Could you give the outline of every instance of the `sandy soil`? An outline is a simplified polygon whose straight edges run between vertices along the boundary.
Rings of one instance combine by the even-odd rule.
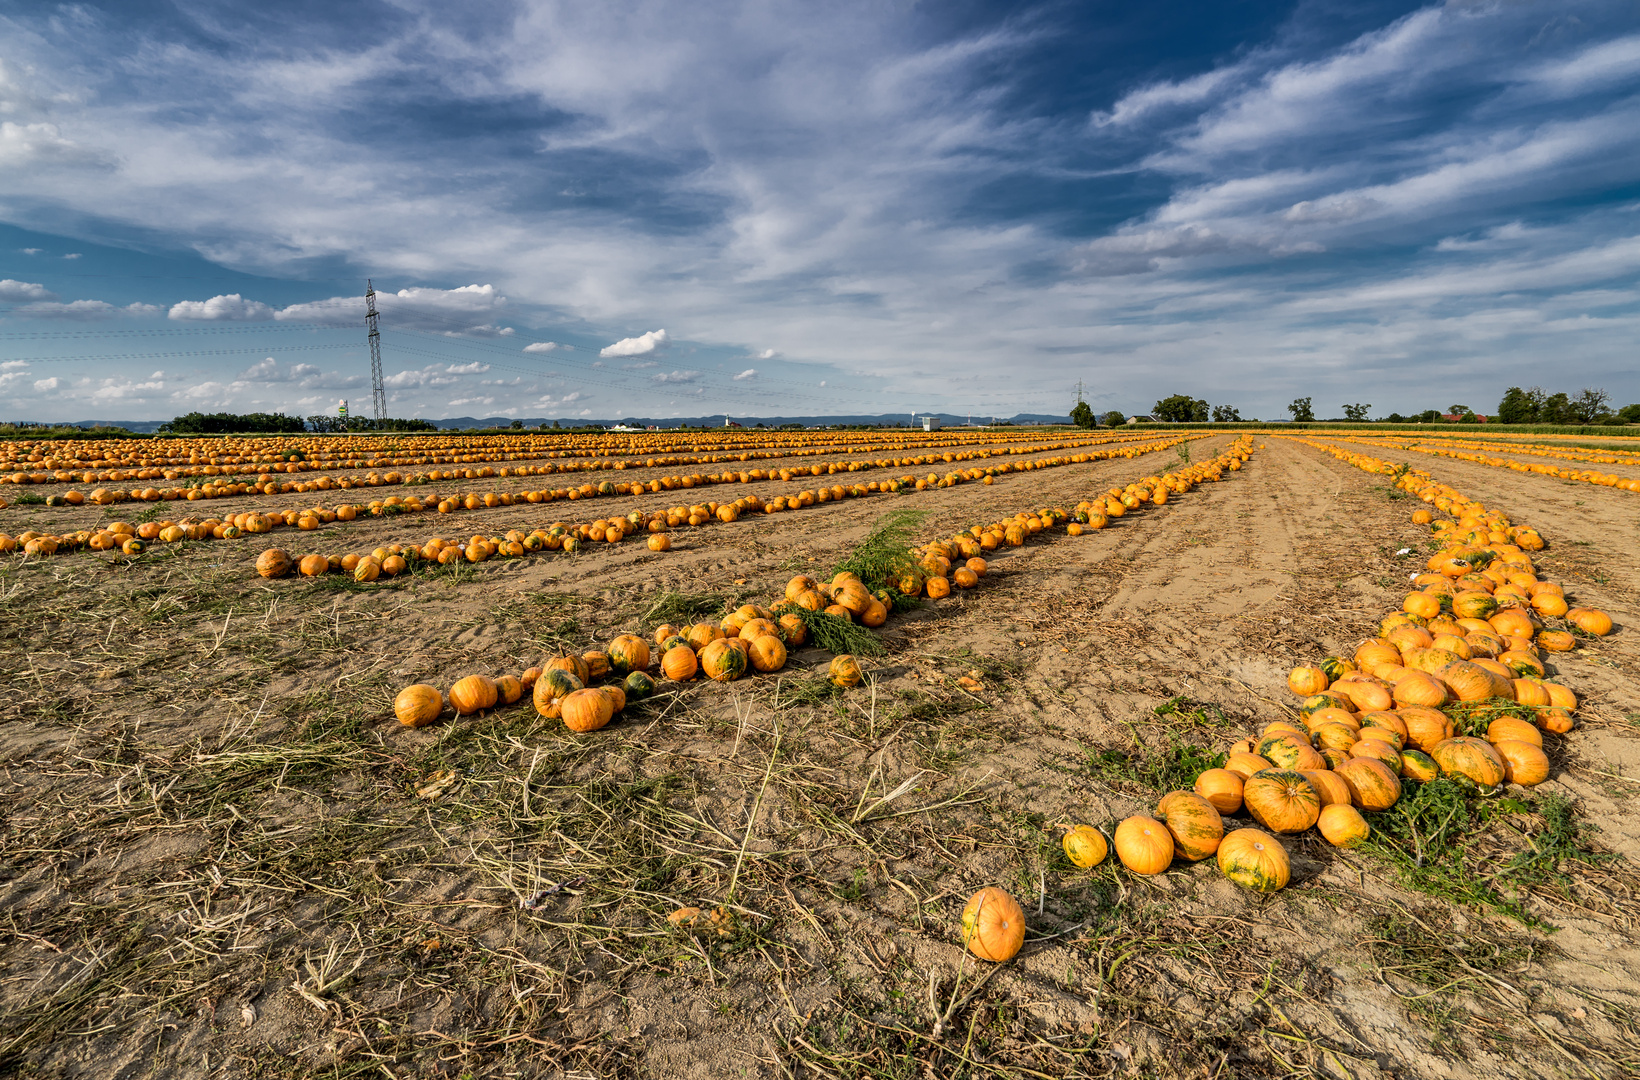
[[[932,537],[1032,506],[1063,504],[1176,463],[1173,453],[1064,467],[901,497],[884,495],[677,533],[677,550],[660,556],[631,544],[379,582],[263,581],[250,573],[258,544],[196,543],[131,562],[82,555],[0,563],[0,652],[11,675],[0,721],[0,1072],[37,1076],[1043,1076],[1616,1077],[1640,1073],[1640,900],[1633,860],[1639,756],[1633,495],[1420,456],[1417,467],[1542,529],[1552,546],[1538,561],[1579,600],[1611,611],[1621,630],[1555,662],[1584,700],[1582,727],[1550,746],[1555,775],[1533,794],[1569,798],[1590,834],[1518,897],[1523,919],[1416,887],[1374,851],[1336,852],[1312,833],[1288,841],[1294,884],[1268,899],[1238,891],[1208,861],[1144,879],[1113,864],[1077,871],[1059,852],[1059,821],[1109,825],[1155,804],[1158,776],[1187,749],[1218,750],[1288,712],[1285,671],[1368,637],[1430,545],[1380,478],[1274,437],[1240,472],[1079,539],[1059,535],[998,556],[981,588],[895,618],[864,688],[836,692],[816,677],[830,656],[804,648],[780,677],[671,688],[593,736],[575,737],[520,705],[411,732],[392,720],[391,695],[405,683],[518,670],[557,650],[593,648],[690,598],[774,598],[792,573],[829,569],[891,509],[926,510],[918,535]],[[308,536],[320,550],[540,524],[564,516],[556,506],[365,522]],[[1013,963],[965,961],[956,916],[969,893],[1001,884],[1026,905],[1031,938]],[[1536,848],[1548,819],[1524,806],[1466,842],[1485,874]],[[734,908],[731,934],[677,932],[664,919],[677,906],[725,904]],[[0,531],[68,521],[63,511],[18,506],[0,513]],[[593,500],[596,516],[674,502],[649,496]],[[211,514],[304,499],[213,500]],[[715,489],[768,496],[795,486],[778,482]],[[432,799],[415,792],[447,769],[455,779]],[[1190,445],[1198,461],[1229,443],[1216,435]]]

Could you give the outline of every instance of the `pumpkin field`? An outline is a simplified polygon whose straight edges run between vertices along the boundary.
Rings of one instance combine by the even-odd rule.
[[[0,445],[0,1074],[34,1077],[1329,1077],[1636,1077],[1640,1062],[1640,439],[1352,430],[1181,428],[161,438]]]

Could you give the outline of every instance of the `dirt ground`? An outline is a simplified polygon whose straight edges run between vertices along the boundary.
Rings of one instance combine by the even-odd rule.
[[[1483,827],[1446,833],[1410,866],[1375,845],[1343,853],[1311,833],[1287,840],[1293,884],[1266,898],[1237,889],[1208,860],[1145,879],[1115,863],[1078,871],[1061,853],[1059,822],[1101,825],[1148,810],[1187,768],[1289,711],[1288,668],[1354,647],[1398,601],[1433,546],[1385,481],[1290,440],[1270,437],[1242,470],[1084,536],[1047,535],[996,557],[981,587],[894,617],[862,687],[840,692],[821,678],[830,654],[805,647],[778,677],[667,686],[598,733],[576,737],[528,704],[405,730],[390,713],[402,685],[519,671],[547,656],[780,595],[791,574],[827,572],[891,510],[925,511],[916,536],[929,539],[1034,506],[1062,505],[1179,463],[1173,452],[1048,469],[909,495],[876,496],[675,533],[675,551],[657,555],[634,543],[438,570],[362,586],[344,578],[263,581],[251,569],[267,538],[175,545],[133,561],[86,554],[0,562],[0,1074],[34,1077],[1060,1077],[1618,1077],[1640,1075],[1640,701],[1635,636],[1640,570],[1635,494],[1408,453],[1412,465],[1544,532],[1539,566],[1578,602],[1608,610],[1620,629],[1553,662],[1584,702],[1576,731],[1551,741],[1552,780],[1491,801]],[[561,503],[357,522],[276,542],[325,552],[570,520]],[[1002,885],[1025,905],[1031,929],[1020,957],[998,966],[965,957],[956,916],[983,885]],[[133,508],[0,510],[0,532],[129,518]],[[732,909],[724,934],[673,930],[665,915],[685,904]],[[668,495],[594,499],[584,518],[676,504]],[[311,504],[294,495],[210,502],[209,513]],[[698,500],[793,490],[779,481],[690,492]],[[1197,462],[1229,445],[1217,434],[1189,444]]]

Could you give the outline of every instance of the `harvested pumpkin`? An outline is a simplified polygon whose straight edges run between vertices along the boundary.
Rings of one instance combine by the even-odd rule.
[[[1090,825],[1076,825],[1068,830],[1062,838],[1062,846],[1068,859],[1077,867],[1085,869],[1096,867],[1104,861],[1108,853],[1109,845],[1103,833]]]
[[[963,943],[975,957],[994,962],[1004,962],[1013,958],[1023,945],[1026,924],[1023,909],[1007,892],[995,887],[987,887],[972,895],[961,913],[961,934]]]

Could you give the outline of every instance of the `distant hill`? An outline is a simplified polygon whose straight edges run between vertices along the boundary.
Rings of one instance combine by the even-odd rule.
[[[921,427],[921,418],[926,415],[937,416],[945,427],[960,426],[970,421],[967,415],[938,413],[917,415],[915,426],[909,413],[812,416],[745,416],[730,414],[728,419],[748,429],[760,424],[768,428],[797,423],[806,427],[841,425],[901,425]],[[625,417],[618,419],[576,419],[556,418],[562,426],[612,426],[618,423],[633,427],[675,428],[685,424],[691,427],[724,427],[725,415],[720,413],[709,416],[659,418]],[[432,421],[438,428],[452,430],[511,426],[515,418],[497,416],[477,418],[463,416]],[[74,422],[79,427],[105,426],[123,428],[136,434],[152,434],[167,420],[83,420]],[[995,419],[1017,425],[1070,424],[1069,417],[1044,414],[1017,414]],[[527,429],[544,424],[550,428],[555,419],[550,417],[518,418]],[[974,416],[974,424],[986,424],[993,419],[989,416]]]

